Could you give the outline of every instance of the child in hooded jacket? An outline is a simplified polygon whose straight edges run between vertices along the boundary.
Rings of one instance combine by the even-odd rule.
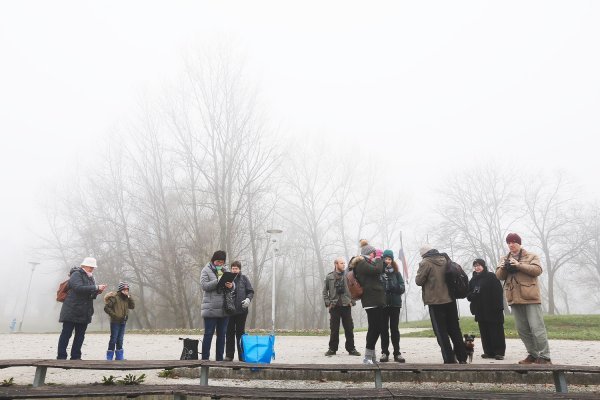
[[[120,282],[118,286],[117,292],[109,292],[104,298],[105,304],[104,311],[109,315],[111,320],[110,325],[111,333],[106,356],[106,360],[113,360],[113,356],[117,360],[124,360],[123,342],[126,324],[128,317],[128,313],[130,309],[134,309],[135,305],[133,298],[129,295],[129,286],[127,282]]]

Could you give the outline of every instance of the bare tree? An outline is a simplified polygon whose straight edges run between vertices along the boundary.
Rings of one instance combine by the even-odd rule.
[[[488,259],[490,263],[494,263],[504,254],[504,237],[507,230],[515,219],[515,196],[511,189],[511,183],[506,172],[492,166],[486,166],[473,169],[454,175],[440,191],[440,204],[438,212],[442,219],[440,234],[441,239],[452,239],[451,246],[454,252],[464,257]]]
[[[550,181],[542,176],[538,176],[524,183],[525,193],[524,199],[530,230],[537,240],[544,259],[543,264],[547,277],[548,313],[553,315],[557,312],[554,293],[555,279],[559,270],[570,262],[585,249],[586,241],[584,232],[581,228],[581,219],[572,195],[570,183],[560,174]]]

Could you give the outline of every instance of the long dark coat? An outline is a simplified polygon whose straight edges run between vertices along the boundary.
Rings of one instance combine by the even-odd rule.
[[[64,322],[83,323],[87,324],[91,323],[94,312],[93,301],[97,296],[97,287],[93,277],[89,277],[83,269],[79,268],[71,273],[69,281],[69,290],[67,296],[63,302],[59,318],[59,322]]]
[[[503,305],[503,291],[502,286],[495,274],[484,269],[480,274],[473,273],[473,276],[469,282],[469,293],[466,298],[471,302],[470,307],[471,312],[475,317],[475,321],[482,322],[504,322]]]
[[[254,296],[254,290],[252,286],[248,277],[240,272],[234,279],[235,291],[235,301],[236,311],[234,315],[248,313],[248,308],[243,308],[241,303],[247,298],[250,300],[252,300]]]

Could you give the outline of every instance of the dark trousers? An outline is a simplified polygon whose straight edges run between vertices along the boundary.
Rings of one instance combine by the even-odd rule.
[[[389,344],[390,334],[391,332],[391,337],[393,349],[393,355],[400,355],[400,340],[399,325],[400,307],[385,307],[383,310],[384,322],[383,329],[381,333],[381,344],[382,354],[386,354],[389,355]]]
[[[491,322],[481,321],[478,322],[483,352],[488,355],[493,356],[499,355],[503,356],[505,355],[506,345],[504,327],[503,322]]]
[[[225,353],[227,357],[233,359],[234,357],[235,349],[237,346],[238,355],[238,359],[243,362],[243,356],[241,348],[241,337],[245,332],[245,325],[248,314],[245,312],[240,314],[234,315],[229,317],[227,328],[226,347]]]
[[[84,342],[85,334],[88,324],[86,323],[63,322],[62,330],[59,338],[57,359],[67,359],[67,347],[74,330],[75,334],[71,349],[71,360],[77,360],[81,359],[81,348]]]
[[[444,363],[455,363],[457,359],[460,362],[466,362],[467,356],[465,346],[463,341],[462,334],[459,324],[456,300],[449,303],[436,305],[429,305],[429,311],[433,329],[442,352]],[[452,345],[450,343],[451,339]]]
[[[216,329],[217,336],[216,341],[216,361],[223,361],[223,355],[224,351],[227,327],[228,321],[228,317],[224,317],[220,318],[204,318],[204,334],[202,342],[202,360],[209,360],[212,339]]]
[[[340,319],[344,329],[345,335],[345,349],[349,352],[355,350],[353,331],[353,321],[351,313],[351,306],[336,306],[329,309],[330,317],[330,332],[329,350],[338,351],[339,341],[339,335]]]
[[[115,346],[117,350],[123,349],[123,344],[126,322],[119,323],[115,323],[111,322],[110,327],[111,333],[108,346],[108,350],[115,350]]]
[[[368,329],[366,337],[366,349],[375,350],[375,346],[383,329],[384,324],[384,320],[383,307],[376,307],[372,308],[366,309],[368,322]]]

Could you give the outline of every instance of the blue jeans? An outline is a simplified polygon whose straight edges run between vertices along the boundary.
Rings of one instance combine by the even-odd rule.
[[[88,324],[84,323],[63,322],[63,327],[59,338],[57,359],[67,359],[67,346],[74,330],[75,330],[75,334],[71,349],[71,360],[77,360],[81,359],[81,348],[85,337],[85,333]]]
[[[202,344],[202,360],[208,360],[209,358],[212,339],[215,329],[217,334],[216,343],[216,361],[223,361],[223,355],[225,346],[227,327],[229,317],[223,317],[221,318],[204,318],[204,334]]]
[[[111,322],[110,325],[111,334],[108,346],[108,350],[115,350],[115,344],[117,350],[123,349],[123,342],[126,324],[126,322],[119,323],[119,322],[115,323]]]

